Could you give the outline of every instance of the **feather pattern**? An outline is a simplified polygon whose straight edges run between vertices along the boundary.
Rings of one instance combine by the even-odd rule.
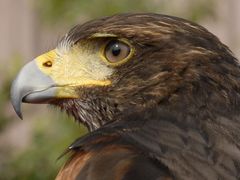
[[[223,179],[234,180],[240,179],[240,121],[239,116],[240,94],[240,68],[237,59],[232,55],[231,51],[212,34],[202,27],[196,24],[183,19],[164,15],[150,14],[122,14],[91,21],[84,24],[75,26],[65,37],[59,45],[64,48],[71,44],[75,44],[82,40],[86,40],[96,33],[114,34],[118,38],[128,39],[136,49],[136,53],[130,61],[115,69],[114,73],[110,78],[113,82],[112,86],[104,88],[82,88],[78,90],[83,94],[82,99],[58,101],[56,104],[87,126],[91,132],[85,137],[79,139],[72,144],[69,150],[73,155],[64,168],[74,167],[74,160],[78,161],[83,158],[82,153],[91,153],[84,166],[75,171],[82,173],[74,175],[80,179],[87,173],[80,170],[85,167],[95,167],[93,159],[99,156],[97,152],[110,146],[116,146],[116,152],[127,146],[127,155],[133,164],[134,160],[128,155],[134,153],[136,157],[143,158],[146,163],[151,162],[148,168],[153,161],[159,163],[155,166],[160,170],[155,172],[163,179],[188,180],[192,179],[201,180],[219,180]],[[64,169],[58,175],[64,177]],[[138,172],[147,172],[138,167]],[[106,167],[112,163],[106,161]],[[114,174],[108,174],[111,178]],[[98,161],[104,162],[103,158]],[[156,179],[157,175],[151,178]],[[111,158],[116,159],[115,155]]]

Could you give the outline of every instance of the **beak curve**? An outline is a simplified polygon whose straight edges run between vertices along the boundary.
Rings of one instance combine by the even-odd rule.
[[[53,98],[56,93],[56,85],[52,79],[48,76],[41,72],[36,63],[36,60],[33,60],[25,65],[19,73],[13,83],[12,83],[10,95],[11,97],[11,101],[14,109],[18,116],[22,119],[22,117],[21,106],[22,102],[39,104],[40,103],[45,103],[49,102]]]

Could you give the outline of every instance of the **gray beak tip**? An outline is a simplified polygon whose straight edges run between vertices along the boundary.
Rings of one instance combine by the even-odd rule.
[[[22,120],[23,120],[22,111],[21,113],[21,108],[16,108],[16,107],[15,105],[14,109],[18,117]],[[19,105],[18,107],[20,107]]]
[[[14,86],[12,86],[11,91],[11,102],[14,110],[20,119],[23,119],[21,109],[21,100],[18,96],[18,92],[17,94],[14,90],[13,92],[14,88]]]
[[[18,116],[22,121],[23,119],[23,117],[21,111],[15,111]]]
[[[19,118],[22,120],[23,118],[21,110],[20,105],[17,106],[13,105],[14,110]],[[19,108],[18,109],[18,107],[19,107]]]
[[[50,99],[55,95],[55,89],[57,88],[52,88],[50,87],[54,87],[54,83],[52,79],[48,76],[42,73],[39,69],[35,61],[36,60],[33,60],[25,65],[22,69],[18,74],[16,78],[13,82],[11,88],[10,94],[11,98],[11,102],[16,113],[20,119],[23,119],[21,110],[21,106],[22,102],[29,103],[39,103],[46,102]]]

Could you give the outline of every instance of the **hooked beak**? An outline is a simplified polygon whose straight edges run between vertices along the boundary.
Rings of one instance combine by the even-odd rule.
[[[21,107],[21,103],[23,102],[30,103],[47,103],[56,96],[56,85],[52,79],[48,76],[41,72],[37,65],[35,59],[24,66],[17,76],[13,83],[12,82],[11,93],[11,101],[14,109],[18,116],[22,119]]]
[[[50,103],[54,100],[59,99],[71,99],[80,98],[79,88],[97,86],[106,86],[112,83],[104,77],[100,80],[98,74],[102,74],[97,69],[96,73],[92,73],[92,64],[90,60],[84,56],[75,56],[74,52],[70,52],[62,57],[57,56],[56,50],[52,50],[38,57],[24,66],[17,76],[12,85],[11,90],[11,101],[14,108],[18,116],[22,119],[21,106],[21,102],[38,104],[43,103]],[[108,73],[110,71],[105,71]],[[79,57],[81,60],[80,62]]]

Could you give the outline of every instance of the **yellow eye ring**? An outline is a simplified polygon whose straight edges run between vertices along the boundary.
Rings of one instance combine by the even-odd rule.
[[[134,54],[135,50],[133,47],[127,40],[123,39],[113,39],[109,41],[107,41],[100,50],[100,56],[103,61],[107,64],[111,66],[118,66],[123,64],[129,60]]]

